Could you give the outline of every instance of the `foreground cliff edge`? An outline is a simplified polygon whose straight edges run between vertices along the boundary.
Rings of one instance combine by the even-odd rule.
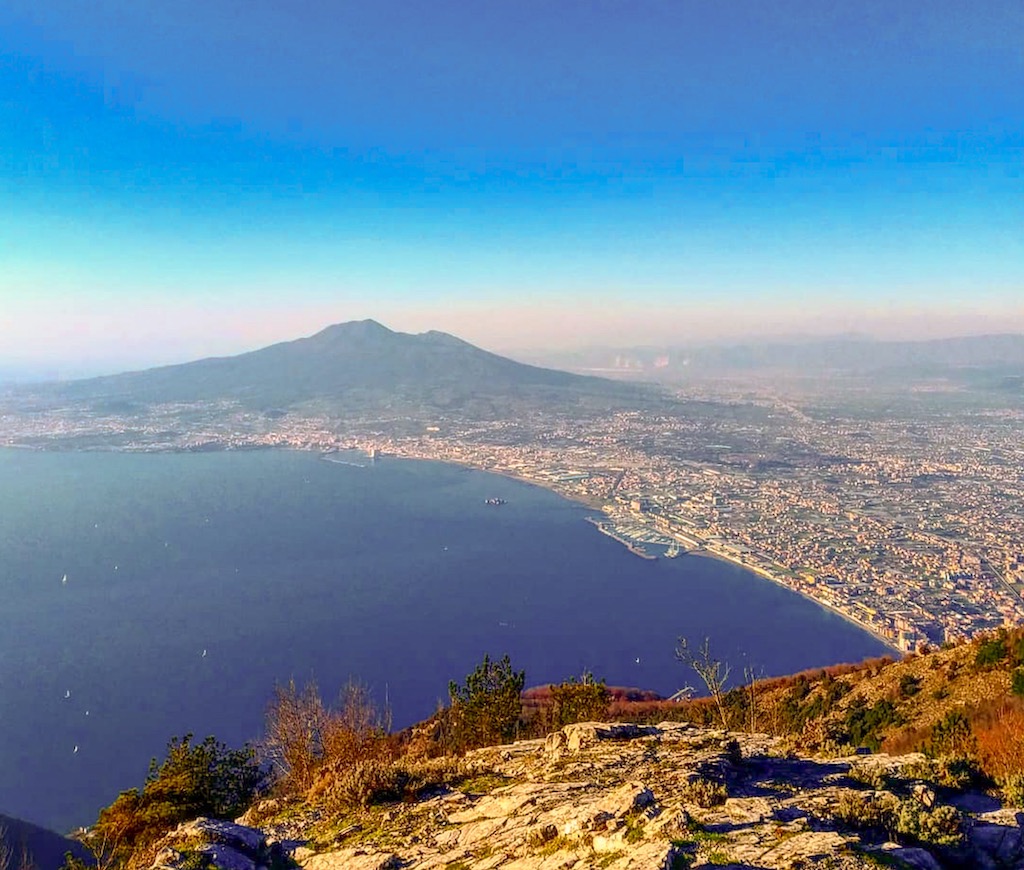
[[[894,866],[918,868],[1024,868],[1024,626],[897,661],[879,659],[736,686],[683,704],[612,692],[589,676],[524,692],[525,673],[487,656],[463,684],[450,683],[451,704],[424,722],[396,735],[364,686],[349,682],[334,707],[322,701],[315,684],[276,686],[259,748],[230,749],[214,739],[171,738],[164,763],[153,762],[143,788],[124,791],[80,837],[104,870],[340,870],[344,868],[679,868],[718,865],[759,868]],[[0,870],[57,870],[56,863],[21,862],[9,849]],[[704,641],[701,658],[681,657],[722,676]],[[73,859],[66,870],[83,870],[90,862]]]
[[[759,868],[948,867],[1024,867],[1023,814],[975,791],[943,788],[937,781],[937,766],[920,754],[812,758],[788,754],[781,739],[671,723],[656,725],[577,723],[540,739],[472,751],[459,761],[435,760],[450,765],[451,783],[427,790],[414,799],[373,806],[332,818],[294,802],[264,800],[239,819],[239,825],[202,819],[179,827],[158,844],[152,868],[217,867],[232,870],[301,866],[307,870],[383,870],[389,868],[668,868],[723,866]]]

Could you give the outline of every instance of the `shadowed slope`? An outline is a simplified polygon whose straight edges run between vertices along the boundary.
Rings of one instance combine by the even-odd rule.
[[[472,402],[576,402],[589,400],[614,404],[636,394],[637,390],[599,378],[587,377],[523,364],[482,350],[449,334],[433,331],[416,335],[394,332],[370,319],[331,326],[315,335],[231,357],[218,358],[74,382],[58,387],[61,398],[80,401],[113,400],[152,403],[234,400],[255,408],[291,406],[316,402],[339,410],[420,408],[455,409]]]
[[[0,867],[7,865],[5,870],[21,870],[28,867],[37,870],[56,870],[63,865],[65,853],[70,852],[78,858],[91,862],[90,854],[80,843],[33,824],[0,814]]]

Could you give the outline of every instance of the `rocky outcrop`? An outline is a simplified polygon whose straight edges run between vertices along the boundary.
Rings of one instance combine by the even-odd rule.
[[[256,828],[230,822],[205,818],[198,818],[175,829],[159,843],[153,866],[154,870],[201,870],[205,868],[218,868],[222,870],[284,870],[295,865],[280,842],[269,843],[264,833]]]
[[[182,867],[179,856],[200,852],[224,870],[251,870],[272,866],[274,846],[266,846],[266,837],[306,870],[390,870],[397,867],[430,870],[554,870],[564,868],[665,868],[669,870],[710,865],[784,870],[889,866],[933,870],[951,867],[1024,868],[1023,815],[980,793],[949,791],[929,775],[929,762],[921,755],[814,758],[790,756],[777,739],[761,735],[739,735],[670,722],[655,726],[582,722],[547,737],[470,753],[457,781],[415,800],[340,814],[301,804],[265,804],[247,817],[250,822],[263,818],[258,831],[198,821],[174,834],[188,849],[170,843],[160,867]]]

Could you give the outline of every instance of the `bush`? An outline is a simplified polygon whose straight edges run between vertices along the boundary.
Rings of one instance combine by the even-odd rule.
[[[965,757],[972,754],[975,743],[970,723],[966,715],[961,710],[950,710],[945,717],[934,725],[931,731],[930,738],[924,749],[925,753],[932,757]]]
[[[552,725],[555,730],[570,724],[583,721],[600,721],[607,715],[610,697],[604,681],[595,682],[591,674],[585,672],[580,681],[574,677],[560,684],[550,686],[552,706]]]
[[[995,636],[982,639],[978,647],[975,657],[975,666],[979,668],[988,668],[993,667],[1007,658],[1008,652],[1005,632],[1001,632]]]
[[[392,756],[392,747],[388,737],[390,713],[377,707],[365,686],[350,680],[342,689],[337,707],[329,708],[323,703],[315,682],[309,682],[300,691],[291,680],[286,686],[277,686],[267,710],[265,729],[267,734],[260,746],[261,755],[269,764],[276,778],[275,789],[285,795],[303,794],[310,787],[323,767],[350,764],[362,760]]]
[[[964,840],[963,821],[961,814],[953,806],[941,805],[929,810],[916,800],[908,799],[900,802],[894,820],[895,833],[904,839],[927,846],[951,847],[959,844]]]
[[[879,751],[884,730],[890,726],[900,724],[900,717],[891,701],[884,699],[868,708],[863,702],[851,705],[846,714],[845,723],[849,736],[849,742],[855,746],[866,746],[874,752]]]
[[[416,761],[402,760],[394,761],[377,758],[360,761],[325,774],[310,792],[311,799],[332,811],[339,812],[391,801],[414,799],[427,789],[451,785],[464,779],[472,772],[462,761],[450,758]]]
[[[905,674],[900,678],[899,691],[900,697],[906,699],[916,695],[920,690],[921,679],[910,674]]]
[[[1011,692],[1016,696],[1024,698],[1024,667],[1018,667],[1012,672],[1011,679]]]
[[[891,778],[888,772],[884,768],[877,766],[863,766],[855,765],[849,770],[848,776],[851,780],[876,790],[882,790],[888,788],[891,782]]]
[[[114,803],[102,810],[86,841],[102,863],[120,863],[138,847],[152,842],[182,822],[201,816],[232,820],[246,809],[266,782],[266,777],[249,746],[234,751],[210,737],[198,744],[192,744],[193,736],[188,734],[181,738],[173,738],[168,745],[166,758],[159,766],[153,758],[143,790],[131,789],[121,793]]]
[[[981,786],[985,784],[987,778],[974,759],[966,756],[945,756],[938,759],[937,765],[936,782],[942,787],[961,790],[974,786]]]
[[[1013,773],[1005,776],[998,782],[1003,795],[1004,801],[1011,806],[1019,808],[1024,806],[1024,773]]]
[[[832,818],[844,825],[859,830],[867,830],[895,837],[901,841],[929,846],[949,847],[962,843],[964,836],[962,815],[952,806],[939,806],[929,809],[915,799],[909,798],[901,800],[890,794],[884,793],[861,794],[853,792],[845,792],[831,811]]]
[[[370,759],[356,762],[339,770],[332,784],[327,790],[327,803],[330,809],[342,810],[357,807],[364,807],[401,796],[404,783],[403,771],[394,763],[379,759]]]
[[[710,808],[724,804],[728,797],[728,793],[726,787],[720,783],[701,777],[689,782],[683,792],[683,800],[703,808]]]
[[[903,765],[899,770],[899,778],[905,780],[917,780],[939,785],[939,768],[938,763],[933,759],[925,759]]]
[[[865,794],[854,792],[844,792],[830,811],[832,818],[844,825],[857,830],[866,830],[882,832],[889,832],[898,801],[891,794]]]
[[[460,752],[473,748],[509,742],[516,737],[522,710],[521,694],[525,683],[525,671],[514,672],[507,654],[500,662],[492,662],[486,654],[483,661],[461,686],[454,681],[449,684],[451,705],[448,718],[448,741],[452,750]]]

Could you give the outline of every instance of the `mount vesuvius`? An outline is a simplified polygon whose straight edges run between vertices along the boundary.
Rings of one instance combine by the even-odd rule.
[[[531,408],[554,407],[601,410],[636,406],[639,399],[654,397],[645,387],[523,364],[481,349],[439,330],[417,334],[397,333],[370,319],[333,325],[313,335],[237,355],[52,385],[45,390],[55,398],[73,403],[128,403],[140,405],[232,401],[256,410],[313,408],[329,412],[452,413],[492,419]]]

